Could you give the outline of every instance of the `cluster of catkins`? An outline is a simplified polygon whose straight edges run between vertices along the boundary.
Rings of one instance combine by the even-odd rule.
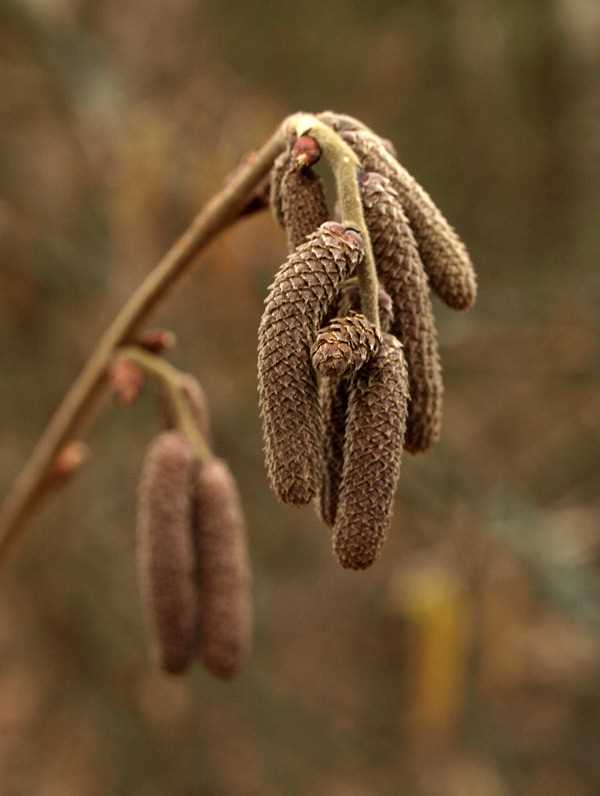
[[[319,155],[318,145],[309,135],[292,140],[274,164],[270,177],[272,211],[287,233],[290,254],[269,289],[259,329],[258,360],[259,399],[263,426],[267,473],[274,492],[284,502],[301,506],[315,500],[323,521],[333,529],[333,548],[343,567],[363,570],[375,561],[387,534],[403,450],[423,452],[438,440],[441,427],[443,384],[430,288],[452,309],[470,308],[477,294],[474,270],[463,243],[424,190],[398,162],[392,145],[353,118],[326,111],[318,119],[333,128],[355,153],[360,165],[358,176],[364,214],[378,274],[380,331],[362,313],[356,276],[367,243],[355,228],[331,220],[321,181],[311,168]]]
[[[174,415],[166,408],[167,429],[158,435],[148,448],[138,491],[137,552],[140,587],[161,668],[170,673],[182,673],[198,654],[208,670],[219,677],[227,678],[236,674],[243,665],[249,649],[251,628],[250,574],[243,514],[235,481],[226,463],[211,455],[200,461],[184,433],[176,428]],[[206,400],[199,383],[186,373],[182,378],[181,391],[197,431],[206,442],[210,435]]]

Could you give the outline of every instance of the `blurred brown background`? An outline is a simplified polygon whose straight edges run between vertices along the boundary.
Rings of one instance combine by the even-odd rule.
[[[174,1],[4,0],[0,6],[0,332],[2,339],[0,494],[4,494],[95,340],[127,295],[247,151],[261,144],[288,112],[331,108],[355,115],[396,143],[402,162],[420,179],[465,238],[479,271],[480,296],[476,309],[462,316],[437,305],[447,392],[443,441],[427,456],[405,459],[393,529],[380,562],[368,573],[344,573],[333,559],[327,533],[311,511],[279,506],[264,477],[255,391],[255,338],[265,290],[284,255],[284,237],[267,214],[242,222],[199,259],[198,268],[155,320],[174,329],[180,341],[172,360],[199,375],[211,400],[218,448],[239,477],[250,528],[256,619],[255,651],[246,672],[233,684],[218,683],[197,667],[186,679],[162,677],[151,666],[136,586],[133,550],[136,480],[144,449],[158,422],[151,392],[132,410],[104,411],[91,434],[92,460],[33,523],[21,549],[0,577],[0,786],[2,794],[153,796],[162,794],[364,796],[404,793],[420,796],[586,796],[600,792],[600,570],[599,516],[600,366],[597,324],[600,293],[600,4],[595,0],[476,0],[298,3]]]

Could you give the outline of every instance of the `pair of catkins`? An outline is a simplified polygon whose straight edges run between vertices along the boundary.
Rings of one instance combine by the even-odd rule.
[[[166,411],[168,429],[158,435],[147,450],[138,491],[138,514],[136,532],[138,571],[141,593],[154,640],[155,654],[162,669],[174,674],[183,672],[198,654],[208,670],[219,677],[228,678],[238,673],[248,654],[251,632],[250,574],[244,520],[236,483],[226,463],[210,454],[199,459],[192,444]],[[197,432],[207,444],[210,436],[206,399],[198,382],[190,374],[181,374],[181,392]]]
[[[357,155],[360,165],[358,180],[364,216],[377,269],[381,330],[363,316],[356,277],[367,243],[354,227],[331,220],[321,180],[312,170],[310,138],[290,140],[286,151],[276,160],[270,178],[272,212],[287,232],[290,253],[269,289],[259,329],[258,380],[267,472],[274,493],[285,503],[301,505],[315,501],[324,522],[333,529],[333,548],[342,567],[364,569],[377,559],[389,526],[403,449],[413,452],[425,451],[438,440],[441,428],[443,384],[430,289],[450,307],[460,310],[470,307],[477,296],[474,270],[463,243],[424,190],[398,162],[392,145],[353,118],[326,111],[318,119],[335,130]]]

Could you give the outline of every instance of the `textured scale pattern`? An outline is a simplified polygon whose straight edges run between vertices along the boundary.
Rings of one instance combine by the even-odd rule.
[[[360,313],[351,311],[347,316],[335,318],[326,326],[321,329],[318,334],[312,350],[312,360],[313,366],[319,375],[329,377],[340,377],[348,371],[356,372],[372,356],[377,352],[381,343],[381,335],[369,320]]]
[[[282,188],[283,180],[291,164],[291,143],[289,143],[286,149],[278,155],[273,164],[270,175],[270,183],[269,200],[272,213],[278,224],[284,228],[284,217]]]
[[[333,532],[334,551],[343,568],[364,569],[374,562],[384,542],[391,518],[393,499],[400,471],[408,401],[408,378],[401,344],[393,335],[385,334],[378,354],[354,376],[349,390],[342,476],[338,505]]]
[[[318,229],[320,225],[328,220],[329,216],[321,179],[309,168],[296,169],[291,166],[286,172],[283,178],[281,188],[281,203],[284,225],[288,239],[288,249],[291,253],[305,240],[308,235]]]
[[[262,419],[267,473],[274,492],[284,503],[308,504],[315,495],[320,481],[322,461],[322,428],[315,375],[310,360],[310,352],[323,319],[337,299],[341,282],[352,276],[363,254],[362,238],[359,234],[334,222],[326,222],[290,255],[279,270],[267,296],[258,334],[258,379],[259,403]]]
[[[218,459],[213,459],[207,463],[198,466],[194,486],[194,526],[197,548],[199,591],[200,656],[209,671],[221,678],[230,678],[240,671],[249,653],[252,622],[250,587],[251,580],[244,518],[236,483],[226,463]]]
[[[324,460],[322,478],[318,498],[319,513],[324,523],[329,526],[333,526],[337,510],[342,473],[346,418],[346,414],[348,399],[348,380],[344,378],[323,378],[320,383],[319,388],[323,426],[323,444]]]
[[[186,669],[192,657],[197,625],[197,598],[195,582],[195,559],[190,521],[191,515],[191,482],[193,463],[191,448],[178,432],[162,432],[149,447],[145,460],[138,493],[138,515],[136,531],[136,549],[140,589],[149,622],[152,627],[161,667],[167,672],[178,673]]]
[[[436,330],[427,277],[409,224],[389,180],[380,174],[367,173],[361,181],[364,210],[380,279],[391,297],[394,308],[394,321],[390,331],[403,342],[409,377],[410,401],[405,444],[405,449],[415,452],[426,450],[439,439],[442,419],[443,385]]]
[[[475,303],[477,289],[475,271],[464,244],[427,193],[402,165],[387,151],[378,137],[368,130],[339,130],[341,137],[354,149],[365,171],[376,172],[388,178],[396,191],[413,230],[426,271],[432,288],[447,305],[458,310],[467,309]]]

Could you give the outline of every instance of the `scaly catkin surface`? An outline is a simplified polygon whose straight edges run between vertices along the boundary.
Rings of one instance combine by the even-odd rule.
[[[426,271],[433,289],[448,306],[460,310],[470,308],[475,303],[477,288],[475,272],[467,251],[462,241],[426,192],[407,170],[392,157],[375,134],[366,130],[340,130],[340,135],[356,152],[365,171],[377,172],[388,178],[396,191],[413,230]]]
[[[315,376],[310,359],[310,352],[323,319],[336,299],[340,283],[353,274],[363,254],[363,247],[360,235],[334,222],[326,222],[291,254],[279,270],[267,296],[265,309],[259,326],[258,345],[258,383],[260,412],[262,417],[267,472],[273,490],[284,503],[307,504],[315,496],[321,476],[322,456],[322,429]]]
[[[278,156],[275,160],[270,173],[270,191],[269,195],[271,211],[275,219],[280,226],[284,228],[284,217],[283,204],[282,185],[284,177],[290,166],[291,160],[291,142],[289,142],[287,148],[282,152]]]
[[[289,167],[283,178],[281,188],[281,205],[283,216],[283,220],[288,239],[288,249],[291,253],[313,232],[329,218],[323,187],[320,178],[310,169]]]
[[[393,335],[385,334],[378,354],[355,375],[350,388],[346,418],[346,428],[342,477],[337,514],[335,518],[333,543],[335,552],[342,566],[353,569],[364,569],[374,562],[383,544],[390,523],[393,499],[400,471],[408,398],[408,378],[401,344]]]
[[[161,667],[169,673],[179,673],[187,667],[192,656],[197,624],[197,593],[194,579],[195,559],[190,523],[191,511],[191,479],[193,467],[191,448],[178,432],[162,432],[148,448],[138,492],[139,507],[136,532],[138,573],[141,593],[149,621],[153,629]]]
[[[328,325],[319,330],[317,337],[312,350],[312,361],[314,369],[322,376],[329,377],[339,377],[350,371],[355,372],[372,356],[377,352],[381,343],[381,335],[367,318],[363,315],[351,310],[347,316],[334,318]]]
[[[322,478],[318,496],[318,504],[320,517],[326,525],[332,527],[336,518],[343,464],[343,457],[349,382],[346,378],[322,378],[319,387],[321,409],[323,420],[323,446],[324,458]]]
[[[412,232],[395,192],[387,178],[375,173],[368,173],[360,180],[365,214],[380,278],[392,300],[394,308],[394,321],[390,330],[403,342],[409,377],[410,399],[405,448],[413,452],[424,451],[439,439],[442,419],[443,385],[436,329],[427,279]]]
[[[199,603],[200,655],[207,668],[218,677],[230,678],[240,671],[249,653],[252,626],[251,579],[244,519],[236,483],[228,467],[222,460],[214,459],[198,467],[194,487],[194,524],[196,539],[200,598]]]

